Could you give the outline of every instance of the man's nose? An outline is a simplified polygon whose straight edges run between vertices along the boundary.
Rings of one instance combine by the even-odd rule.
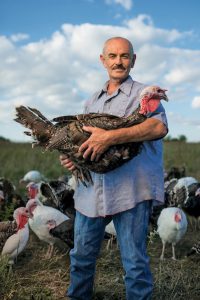
[[[114,62],[118,65],[119,65],[123,62],[122,61],[120,56],[116,56],[116,61]]]

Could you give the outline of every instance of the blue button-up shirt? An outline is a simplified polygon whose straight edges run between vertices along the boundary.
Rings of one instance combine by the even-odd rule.
[[[154,202],[164,202],[164,191],[163,162],[162,139],[158,140],[146,141],[142,143],[142,151],[135,157],[114,170],[104,174],[99,174],[91,172],[93,183],[87,187],[83,186],[81,183],[77,185],[74,197],[76,210],[89,217],[94,217],[112,215],[135,207],[137,203],[147,200],[154,200]],[[97,92],[86,104],[85,113],[94,112],[102,112],[116,115],[121,117],[130,115],[139,105],[139,94],[145,85],[135,81],[129,76],[111,96],[107,92],[107,88],[108,82],[104,85],[103,89]],[[147,117],[159,119],[167,126],[167,120],[163,106],[160,104],[159,108],[152,114]]]

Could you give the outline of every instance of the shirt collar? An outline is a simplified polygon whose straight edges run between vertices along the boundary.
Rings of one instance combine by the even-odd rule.
[[[133,86],[133,80],[131,76],[129,75],[126,80],[122,83],[118,89],[119,90],[121,91],[128,96],[130,95],[132,86]],[[103,94],[107,92],[107,88],[108,84],[109,81],[107,81],[104,85],[102,89],[99,93],[97,98],[99,99],[102,95]]]

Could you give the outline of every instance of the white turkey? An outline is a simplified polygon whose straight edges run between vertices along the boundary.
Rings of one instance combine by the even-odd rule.
[[[184,213],[180,208],[174,207],[169,207],[163,209],[158,219],[157,226],[158,226],[157,231],[162,241],[163,246],[162,251],[160,258],[162,260],[164,259],[164,255],[166,243],[171,243],[172,245],[172,259],[176,260],[175,251],[175,246],[181,239],[186,232],[187,230],[187,221],[186,217]]]
[[[116,240],[116,231],[114,225],[113,220],[112,220],[106,225],[105,230],[106,235],[110,236],[109,237],[107,245],[107,250],[111,247],[112,249],[113,241]]]
[[[32,170],[28,172],[23,176],[24,177],[20,179],[20,183],[24,183],[27,184],[31,182],[39,183],[40,181],[45,180],[45,179],[44,175],[39,172],[40,171],[34,170]]]
[[[76,167],[73,173],[77,179],[83,182],[86,186],[88,182],[93,183],[89,171],[92,171],[98,173],[104,173],[114,169],[120,166],[138,154],[141,148],[142,142],[138,142],[115,145],[109,148],[100,158],[98,162],[83,158],[83,156],[79,151],[80,145],[89,138],[90,134],[83,130],[83,125],[97,127],[107,130],[129,127],[143,122],[147,118],[147,114],[155,111],[159,106],[161,99],[168,101],[165,90],[157,86],[148,86],[142,90],[140,97],[140,105],[133,113],[133,114],[127,117],[120,117],[103,113],[93,113],[58,117],[53,119],[54,124],[50,121],[35,108],[28,108],[24,106],[20,106],[16,108],[16,117],[15,121],[30,129],[30,132],[24,132],[28,135],[33,137],[35,141],[33,145],[42,147],[46,150],[57,150],[61,153],[67,155]]]
[[[66,220],[70,219],[64,214],[55,208],[43,205],[39,200],[35,199],[31,199],[27,202],[26,207],[30,215],[29,221],[29,225],[32,230],[37,236],[40,240],[44,241],[49,244],[49,247],[47,252],[46,257],[49,258],[52,256],[54,248],[54,244],[56,243],[56,238],[52,236],[49,232],[48,221],[53,220],[58,225]]]
[[[9,265],[13,265],[15,260],[19,254],[23,251],[27,244],[29,237],[29,233],[28,220],[29,216],[25,207],[19,207],[21,208],[17,208],[14,212],[13,217],[17,224],[16,233],[13,233],[6,241],[2,250],[2,255],[7,255],[9,258]]]

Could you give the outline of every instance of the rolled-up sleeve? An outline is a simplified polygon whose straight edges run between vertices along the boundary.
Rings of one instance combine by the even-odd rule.
[[[150,118],[154,118],[161,121],[166,127],[168,131],[168,123],[164,107],[163,108],[162,104],[160,104],[156,111],[150,114],[149,113],[147,117]]]

